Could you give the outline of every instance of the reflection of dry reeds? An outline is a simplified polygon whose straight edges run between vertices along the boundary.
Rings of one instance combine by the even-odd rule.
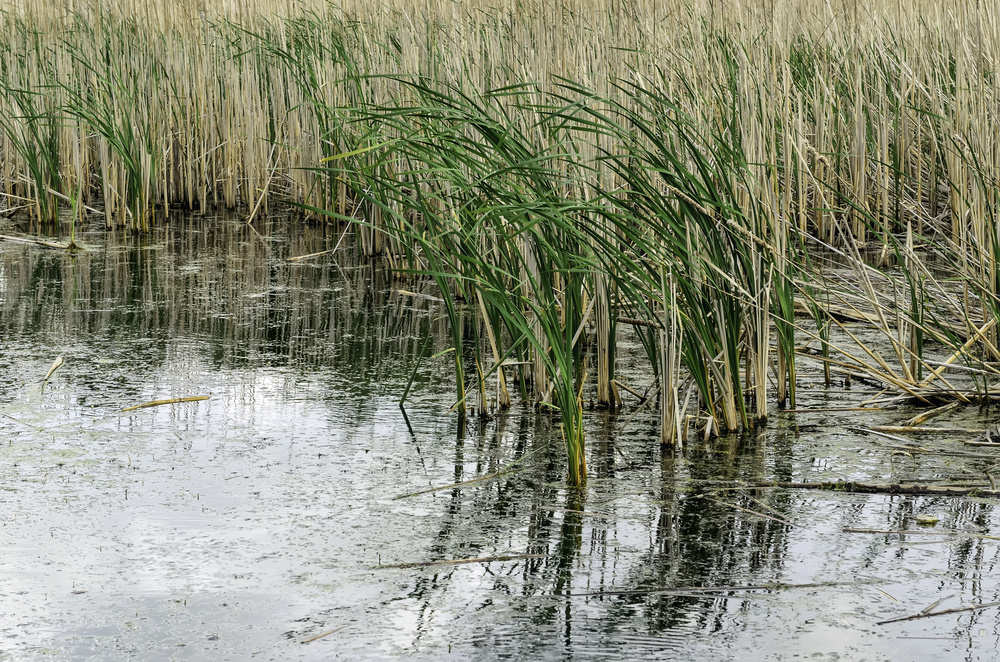
[[[339,255],[322,267],[276,259],[274,242],[260,240],[241,223],[216,221],[209,230],[194,232],[181,225],[155,232],[153,245],[141,240],[122,240],[117,233],[107,234],[108,245],[102,251],[81,251],[71,261],[53,253],[7,248],[0,263],[4,286],[0,316],[0,329],[6,336],[21,336],[44,328],[49,333],[71,337],[80,333],[113,347],[114,356],[122,352],[120,343],[140,338],[156,346],[172,338],[203,338],[212,349],[211,361],[237,368],[250,365],[338,366],[347,381],[367,382],[359,377],[387,355],[409,361],[428,334],[442,347],[449,333],[446,323],[421,310],[435,311],[433,302],[390,294],[384,287],[388,283],[369,267],[360,267]],[[295,227],[299,230],[288,234],[288,254],[301,255],[335,245],[339,237],[328,230]],[[54,282],[61,282],[61,289],[51,289]]]

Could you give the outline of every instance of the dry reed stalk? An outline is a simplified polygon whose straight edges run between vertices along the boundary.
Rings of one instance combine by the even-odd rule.
[[[667,447],[682,446],[684,436],[681,429],[682,414],[680,408],[678,393],[680,385],[681,351],[682,332],[679,323],[677,291],[673,275],[661,270],[661,288],[664,314],[663,325],[659,333],[662,383],[660,389],[661,403],[661,444]]]
[[[508,409],[511,405],[511,398],[508,389],[505,375],[502,364],[503,359],[499,349],[497,334],[494,330],[481,292],[477,290],[476,295],[483,317],[483,321],[494,362],[496,365],[495,369],[497,373],[498,406],[502,409]]]

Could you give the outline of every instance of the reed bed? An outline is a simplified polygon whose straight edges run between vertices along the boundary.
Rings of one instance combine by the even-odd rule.
[[[480,416],[520,400],[557,412],[564,426],[571,484],[587,476],[582,402],[592,379],[596,403],[613,409],[621,403],[614,342],[629,327],[642,339],[658,389],[665,446],[682,443],[693,419],[704,436],[750,428],[767,420],[772,401],[795,404],[797,342],[814,343],[825,367],[874,378],[901,396],[925,402],[988,397],[997,359],[1000,152],[993,135],[999,104],[995,81],[1000,29],[996,7],[972,0],[712,2],[465,1],[460,3],[255,0],[46,4],[19,0],[0,19],[0,166],[8,204],[29,206],[37,223],[51,222],[69,200],[78,214],[102,212],[109,227],[144,229],[174,206],[241,208],[251,224],[276,199],[333,222],[355,224],[361,252],[384,256],[390,269],[436,281],[450,325],[459,413],[471,402]],[[888,352],[853,332],[843,319],[861,319],[881,335]],[[972,368],[972,385],[953,383],[939,363]],[[930,364],[924,346],[933,346],[941,362]]]

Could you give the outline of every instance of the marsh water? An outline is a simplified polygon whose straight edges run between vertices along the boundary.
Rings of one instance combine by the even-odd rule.
[[[897,441],[865,432],[872,425],[899,423],[914,410],[848,412],[879,392],[866,384],[823,386],[818,368],[803,360],[796,411],[776,413],[758,434],[691,442],[679,454],[660,451],[657,414],[624,393],[625,407],[617,415],[592,409],[586,416],[590,477],[584,489],[567,489],[557,421],[526,406],[459,428],[448,356],[447,323],[432,290],[412,281],[394,281],[356,254],[338,229],[278,219],[249,226],[233,218],[173,218],[145,237],[83,228],[78,253],[0,242],[0,659],[128,660],[524,659],[993,660],[1000,641],[1000,610],[993,608],[880,625],[884,619],[1000,601],[1000,523],[993,500],[740,488],[740,483],[850,479],[874,483],[983,480],[996,460],[991,449],[963,446],[971,432]],[[623,380],[639,393],[650,386],[640,346],[625,336],[620,344]],[[996,415],[967,407],[949,414],[941,426],[983,429]],[[123,411],[148,401],[199,396],[208,399]],[[496,474],[516,468],[495,478],[402,498],[397,497]],[[918,527],[918,514],[938,517],[935,527]],[[398,403],[412,376],[404,417]],[[64,364],[41,383],[57,356]],[[908,535],[844,530],[918,531]]]

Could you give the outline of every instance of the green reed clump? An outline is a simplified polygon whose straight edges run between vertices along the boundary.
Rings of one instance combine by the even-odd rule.
[[[381,210],[385,230],[404,251],[408,270],[437,280],[454,333],[460,334],[455,302],[479,300],[489,318],[502,320],[510,352],[525,342],[545,370],[534,378],[535,399],[544,407],[551,397],[561,416],[570,463],[569,482],[579,484],[586,475],[581,396],[587,370],[581,339],[585,327],[592,322],[600,282],[612,284],[622,305],[655,326],[670,312],[672,347],[663,347],[661,355],[682,356],[709,413],[726,430],[749,426],[740,371],[749,328],[763,329],[766,341],[770,277],[776,252],[737,204],[737,184],[745,181],[745,164],[715,136],[703,136],[688,117],[660,91],[633,89],[629,107],[600,98],[580,86],[564,84],[561,95],[542,105],[531,87],[512,88],[476,97],[420,81],[407,84],[413,101],[404,107],[372,107],[358,110],[356,123],[381,127],[377,149],[343,155],[339,170],[357,173],[350,185],[356,196]],[[596,136],[617,138],[630,148],[600,157],[609,178],[595,177],[596,167],[580,162],[574,142]],[[461,336],[454,336],[460,407],[466,395],[460,362]],[[679,386],[675,368],[660,375],[674,400]],[[670,270],[677,294],[669,297],[663,286],[663,269]]]
[[[106,189],[103,197],[113,212],[129,216],[133,228],[149,229],[154,194],[152,183],[156,181],[160,160],[159,133],[155,125],[159,114],[135,113],[134,109],[147,103],[156,104],[156,98],[146,102],[141,96],[155,93],[166,83],[165,70],[140,41],[147,37],[137,25],[98,24],[92,28],[81,22],[77,27],[76,37],[86,45],[67,43],[67,53],[76,66],[75,76],[61,85],[66,96],[62,112],[96,134],[121,166],[121,176],[117,183],[117,190]],[[95,35],[128,28],[118,35],[123,44],[111,40],[101,41]],[[122,61],[115,46],[122,46],[133,56],[131,61]],[[87,45],[99,44],[102,49],[88,53]],[[123,206],[115,210],[115,200]],[[108,17],[101,15],[98,20],[105,21]],[[138,71],[144,72],[140,79],[137,75]],[[92,29],[97,34],[87,34]]]
[[[48,82],[51,78],[50,50],[40,34],[32,33],[24,23],[14,22],[24,33],[19,40],[18,49],[0,60],[0,124],[9,152],[17,156],[24,168],[19,172],[9,164],[4,164],[5,187],[8,195],[33,201],[38,222],[56,220],[58,213],[58,204],[55,194],[61,193],[60,149],[58,134],[61,119],[52,99],[52,91]]]
[[[655,292],[663,302],[668,298],[660,281],[663,266],[670,270],[676,287],[684,364],[697,385],[708,413],[730,431],[750,425],[739,368],[750,330],[758,332],[751,340],[767,346],[770,278],[777,255],[766,234],[754,223],[753,210],[739,206],[739,187],[747,185],[747,166],[722,136],[704,133],[662,89],[651,86],[629,89],[630,104],[612,103],[606,111],[586,110],[580,126],[587,131],[613,135],[625,149],[602,157],[623,184],[603,192],[607,212],[619,234],[629,242],[629,253],[637,269],[631,270],[628,292],[634,296],[633,304]]]
[[[561,417],[569,462],[568,480],[579,485],[586,477],[581,397],[585,374],[581,338],[595,263],[586,235],[580,228],[581,202],[561,195],[566,176],[557,169],[559,150],[537,150],[517,120],[502,113],[493,98],[473,99],[453,90],[438,91],[421,83],[412,83],[415,103],[404,109],[368,108],[357,121],[383,127],[382,148],[349,157],[360,176],[349,183],[357,196],[381,211],[385,229],[405,252],[409,271],[433,277],[438,283],[453,330],[460,406],[464,406],[465,390],[461,361],[462,341],[456,301],[479,301],[493,325],[500,321],[504,327],[494,330],[498,356],[505,357],[525,342],[546,368],[546,381],[533,383],[536,399],[545,407],[551,397]],[[388,163],[394,164],[391,176],[386,176]]]

